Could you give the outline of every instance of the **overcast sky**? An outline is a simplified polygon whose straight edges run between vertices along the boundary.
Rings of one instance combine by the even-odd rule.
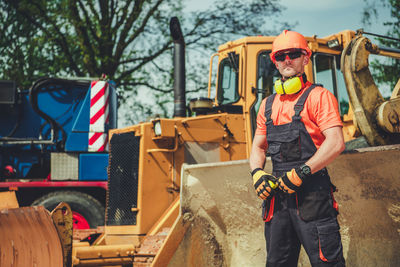
[[[307,36],[315,35],[322,37],[344,30],[356,30],[362,27],[366,31],[384,34],[386,32],[381,23],[391,15],[386,7],[379,10],[380,16],[379,21],[370,27],[364,27],[361,22],[362,16],[362,11],[365,5],[364,0],[281,0],[280,4],[287,8],[280,15],[283,20],[291,24],[298,23],[293,29]],[[214,0],[186,0],[186,10],[191,11],[191,10],[207,8]]]

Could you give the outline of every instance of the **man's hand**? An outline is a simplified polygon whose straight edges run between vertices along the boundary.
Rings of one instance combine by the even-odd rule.
[[[295,192],[299,189],[303,182],[304,176],[299,168],[295,168],[297,169],[293,169],[290,171],[285,173],[283,176],[279,178],[278,183],[279,187],[283,192],[291,194]]]
[[[274,194],[274,189],[278,187],[277,182],[278,179],[274,176],[265,172],[265,171],[260,168],[256,168],[251,172],[253,179],[253,184],[257,194],[259,198],[265,200]]]

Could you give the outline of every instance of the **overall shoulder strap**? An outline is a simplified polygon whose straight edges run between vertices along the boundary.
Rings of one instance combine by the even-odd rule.
[[[320,84],[313,84],[308,88],[306,90],[301,96],[297,102],[294,107],[295,113],[294,117],[299,117],[300,114],[304,107],[304,104],[307,99],[308,95],[310,94],[311,90],[318,86],[323,86]]]
[[[265,108],[265,112],[266,124],[268,124],[272,122],[271,116],[272,112],[272,105],[274,100],[276,96],[276,93],[274,93],[267,98]]]

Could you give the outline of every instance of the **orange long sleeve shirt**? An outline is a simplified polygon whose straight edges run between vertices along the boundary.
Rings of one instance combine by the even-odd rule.
[[[338,103],[334,95],[329,91],[323,87],[317,86],[310,93],[304,105],[304,108],[300,114],[302,122],[303,122],[314,143],[318,149],[325,139],[324,135],[321,133],[326,129],[337,126],[343,127],[338,108]],[[274,125],[280,125],[288,123],[292,121],[292,116],[295,114],[294,107],[300,97],[311,84],[310,82],[307,82],[306,87],[302,89],[299,93],[290,95],[278,95],[276,96],[272,105],[272,112],[271,117]],[[262,101],[257,118],[257,128],[255,134],[258,135],[266,135],[266,123],[265,112],[266,98]]]

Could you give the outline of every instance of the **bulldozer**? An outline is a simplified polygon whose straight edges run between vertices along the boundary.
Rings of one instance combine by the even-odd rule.
[[[207,97],[192,99],[186,106],[185,85],[185,43],[177,17],[170,20],[170,29],[174,44],[174,118],[159,118],[135,125],[110,131],[107,202],[104,232],[73,244],[70,262],[75,266],[265,266],[266,253],[261,214],[261,202],[254,192],[249,172],[248,158],[256,126],[256,116],[262,99],[273,93],[273,81],[280,76],[269,58],[274,36],[246,37],[220,45],[217,52],[211,56],[208,92]],[[339,218],[346,262],[350,266],[397,266],[400,262],[400,182],[398,168],[400,164],[400,80],[389,99],[383,98],[369,70],[368,56],[374,54],[400,59],[400,50],[375,46],[362,31],[347,30],[322,38],[306,37],[313,55],[305,70],[308,80],[322,84],[337,97],[344,125],[343,131],[348,149],[327,167],[338,192],[334,195],[340,206]],[[298,266],[311,266],[302,250]],[[265,170],[271,173],[272,163],[268,157]],[[217,58],[217,72],[213,73],[213,62]],[[212,82],[216,77],[214,97]],[[186,116],[189,109],[192,116]],[[2,254],[0,261],[6,256]]]

